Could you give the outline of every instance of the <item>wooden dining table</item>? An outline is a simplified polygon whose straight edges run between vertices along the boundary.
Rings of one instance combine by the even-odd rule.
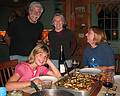
[[[97,90],[93,92],[95,93],[92,93],[88,96],[97,96],[97,95],[101,88],[101,86],[100,86],[96,89]],[[31,93],[23,92],[23,96],[31,96]],[[82,96],[77,92],[77,93],[73,95],[75,96]]]
[[[113,88],[111,88],[115,90],[112,90],[110,88],[109,93],[116,94],[112,96],[120,96],[120,75],[116,75],[113,77],[118,77],[116,78],[118,79],[114,78],[114,81]],[[102,86],[100,91],[99,92],[97,96],[104,96],[105,91],[106,93],[106,88],[103,86]]]
[[[88,96],[97,96],[97,95],[101,89],[102,85],[102,83],[100,81],[98,84],[97,82],[95,86],[90,93],[90,95]],[[27,87],[29,88],[24,88],[23,91],[24,92],[23,96],[31,96],[29,95],[33,93],[37,91],[33,88]],[[76,91],[77,92],[71,91],[69,90],[71,92],[75,95],[73,96],[81,96],[79,95],[83,93],[80,93]],[[40,85],[39,88],[40,90]],[[54,88],[56,88],[55,86]],[[67,90],[67,91],[68,91],[68,90]]]
[[[102,85],[102,81],[100,84],[99,82],[97,86],[96,84],[97,88],[92,92],[91,93],[89,96],[104,96],[104,94],[106,90],[104,86]],[[112,87],[116,87],[116,90],[111,90],[108,92],[115,94],[114,96],[120,96],[120,79],[120,75],[115,75],[117,78],[117,80],[115,77],[114,82],[114,86]],[[29,87],[25,88],[22,89],[23,93],[23,96],[31,96],[32,92],[33,93],[37,91],[33,88]],[[74,93],[75,96],[80,96],[80,94],[75,95]],[[39,85],[39,88],[41,91],[40,87]],[[119,77],[119,78],[118,78],[118,77]]]
[[[96,93],[94,93],[90,96],[104,96],[104,94],[106,90],[104,86],[99,86],[99,87],[96,91]],[[120,83],[117,83],[115,80],[114,88],[116,86],[117,87],[115,91],[111,90],[109,92],[117,95],[114,96],[120,96]],[[23,91],[23,96],[31,96],[30,93],[24,92]]]
[[[25,92],[23,92],[23,96],[30,96],[30,94]]]

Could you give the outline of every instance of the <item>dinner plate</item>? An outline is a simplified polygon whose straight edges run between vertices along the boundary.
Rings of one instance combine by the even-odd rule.
[[[34,80],[35,78],[39,78],[41,80],[46,81],[44,80],[49,80],[53,82],[53,83],[57,81],[58,79],[56,77],[52,76],[38,76],[40,77],[35,77],[30,80]]]
[[[120,75],[115,75],[114,78],[116,80],[120,80]]]
[[[100,69],[96,68],[84,68],[80,69],[81,74],[82,73],[85,73],[95,75],[100,73],[102,71]]]
[[[115,83],[120,84],[120,75],[115,75],[114,77]]]

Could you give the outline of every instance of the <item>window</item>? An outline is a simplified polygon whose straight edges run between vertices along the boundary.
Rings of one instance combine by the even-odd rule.
[[[106,33],[108,41],[109,40],[118,40],[119,38],[119,34],[120,30],[119,26],[120,20],[119,11],[119,7],[117,6],[113,7],[103,7],[101,11],[99,12],[98,17],[98,26],[102,28],[102,30],[103,28]]]

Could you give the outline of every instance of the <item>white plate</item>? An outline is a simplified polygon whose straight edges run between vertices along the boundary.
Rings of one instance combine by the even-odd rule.
[[[35,77],[30,80],[34,80],[35,78],[39,78],[39,79],[44,81],[45,80],[49,80],[53,82],[53,83],[57,81],[58,79],[56,77],[52,76],[42,76],[38,77]]]
[[[120,84],[120,75],[115,75],[114,78],[115,82],[118,84]]]
[[[120,80],[120,75],[115,75],[114,78],[116,80]]]
[[[80,69],[81,74],[82,73],[85,73],[95,75],[101,72],[101,70],[97,68],[82,68],[84,69]]]

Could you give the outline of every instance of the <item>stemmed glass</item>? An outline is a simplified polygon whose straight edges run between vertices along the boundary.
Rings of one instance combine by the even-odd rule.
[[[78,66],[79,68],[79,61],[75,60],[73,60],[72,66],[76,73]]]
[[[102,76],[103,80],[103,86],[106,87],[106,91],[105,96],[107,96],[112,95],[109,93],[109,89],[113,87],[114,81],[114,75],[113,77],[114,73],[113,75],[113,70],[105,70],[103,73],[103,78]]]

